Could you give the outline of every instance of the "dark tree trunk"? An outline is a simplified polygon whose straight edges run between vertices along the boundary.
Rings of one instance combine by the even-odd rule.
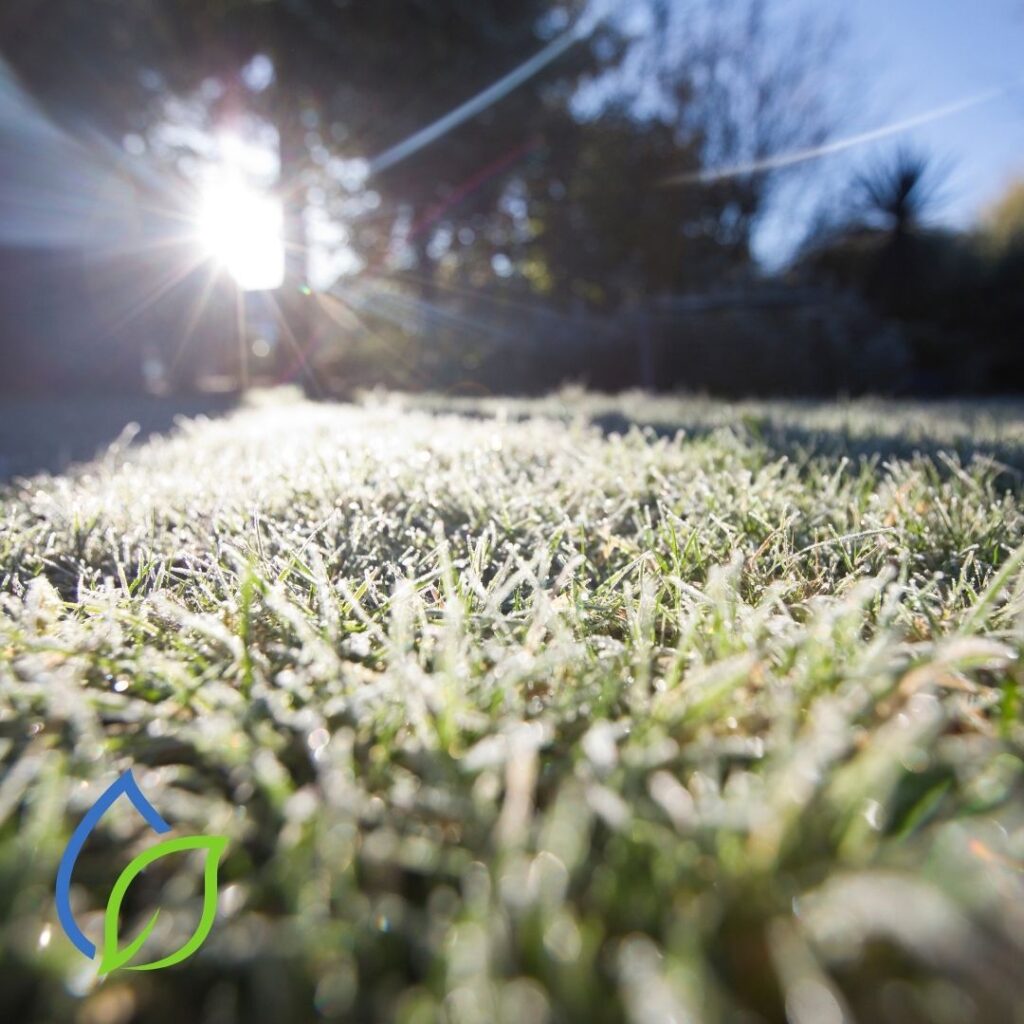
[[[285,282],[277,297],[276,305],[281,318],[277,370],[282,379],[299,381],[310,392],[313,373],[310,368],[312,329],[308,296],[308,279],[309,247],[305,220],[306,202],[305,172],[308,164],[307,130],[302,119],[304,105],[301,88],[295,83],[298,76],[290,74],[288,64],[284,63],[277,69],[280,98],[276,119],[279,136],[281,170],[279,192],[283,208],[283,237],[285,248]]]

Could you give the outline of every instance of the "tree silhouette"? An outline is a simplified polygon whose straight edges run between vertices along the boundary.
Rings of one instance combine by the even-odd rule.
[[[892,157],[857,175],[853,184],[856,207],[867,223],[884,227],[894,239],[902,238],[923,227],[928,217],[941,201],[948,168],[937,163],[934,157],[924,151],[901,146]]]

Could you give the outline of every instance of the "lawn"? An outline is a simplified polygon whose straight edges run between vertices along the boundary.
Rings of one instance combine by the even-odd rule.
[[[1024,670],[1024,408],[1014,405],[773,405],[567,394],[541,402],[376,398],[351,406],[316,405],[283,395],[261,396],[222,419],[184,423],[170,437],[110,453],[62,476],[16,481],[0,493],[0,1018],[14,1022],[273,1024],[318,1020],[469,1024],[756,1022],[1024,1022]],[[177,835],[225,834],[217,921],[203,949],[178,967],[101,978],[57,928],[53,875],[72,830],[101,792],[127,767]],[[124,942],[163,906],[145,960],[181,946],[199,919],[201,863],[184,853],[150,870],[124,905]],[[153,835],[123,800],[89,839],[75,872],[74,909],[86,932],[98,938],[113,880]]]

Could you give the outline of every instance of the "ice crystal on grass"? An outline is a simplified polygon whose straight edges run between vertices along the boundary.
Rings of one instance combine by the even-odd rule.
[[[603,1021],[1013,1021],[1023,1001],[1024,922],[1021,683],[1024,642],[1024,526],[1018,470],[1024,463],[1024,414],[1012,407],[721,405],[703,401],[572,396],[535,402],[375,400],[349,408],[265,400],[219,421],[198,422],[63,476],[14,483],[0,496],[0,892],[4,967],[0,1000],[11,1018],[281,1022],[310,1020]],[[56,934],[47,893],[83,797],[131,766],[181,834],[227,836],[220,914],[200,952],[172,971],[84,983],[79,955]],[[112,820],[81,852],[74,896],[81,919],[96,922],[113,881],[111,853],[139,841],[132,822]]]

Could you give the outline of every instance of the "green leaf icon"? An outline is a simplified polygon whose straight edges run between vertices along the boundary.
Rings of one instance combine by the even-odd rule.
[[[205,850],[207,854],[204,871],[203,909],[198,925],[189,941],[175,952],[160,960],[125,968],[131,970],[154,970],[171,966],[184,960],[198,950],[211,930],[216,914],[218,865],[229,841],[226,836],[190,836],[161,842],[138,856],[125,868],[114,885],[105,912],[103,953],[98,973],[103,975],[125,966],[140,950],[148,938],[160,912],[155,912],[138,937],[122,949],[118,949],[118,920],[123,899],[131,883],[140,872],[156,860],[167,855],[194,850]]]

